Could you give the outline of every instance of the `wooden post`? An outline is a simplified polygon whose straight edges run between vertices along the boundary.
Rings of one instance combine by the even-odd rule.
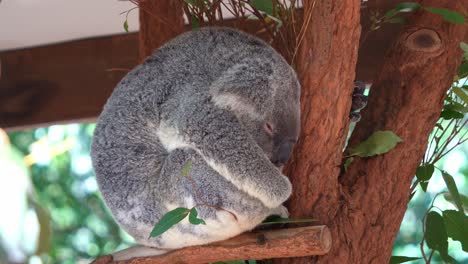
[[[139,3],[140,27],[140,40],[139,44],[140,54],[140,59],[143,59],[152,54],[153,51],[169,40],[175,37],[184,31],[183,6],[183,0],[156,0],[158,1],[151,0],[149,1],[136,1]]]

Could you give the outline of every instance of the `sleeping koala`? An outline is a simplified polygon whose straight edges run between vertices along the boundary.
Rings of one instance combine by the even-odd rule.
[[[99,187],[105,201],[118,223],[142,245],[163,249],[173,249],[227,239],[255,227],[268,216],[275,214],[286,217],[288,213],[282,204],[291,195],[291,182],[280,172],[280,167],[286,162],[299,135],[300,125],[300,111],[299,106],[300,86],[294,71],[278,53],[260,39],[233,29],[223,28],[204,28],[180,35],[159,49],[142,64],[133,69],[118,85],[108,100],[97,123],[92,144],[91,155]],[[207,225],[192,225],[186,219],[159,236],[148,238],[152,228],[167,212],[179,207],[192,208],[195,204],[200,217]],[[188,163],[192,163],[188,173],[193,181],[181,174]],[[211,206],[198,206],[204,201]]]

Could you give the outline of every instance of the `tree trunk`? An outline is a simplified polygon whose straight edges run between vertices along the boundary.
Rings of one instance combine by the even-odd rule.
[[[408,202],[410,183],[427,147],[427,140],[440,114],[444,98],[461,59],[460,41],[466,39],[467,27],[446,22],[439,16],[423,11],[413,15],[412,19],[400,35],[383,62],[383,67],[372,87],[368,105],[350,141],[350,147],[365,139],[374,132],[380,130],[392,130],[405,141],[387,154],[372,158],[356,159],[345,174],[340,171],[342,160],[341,152],[348,128],[347,115],[349,110],[358,38],[359,1],[324,1],[316,1],[313,8],[312,25],[303,41],[301,61],[298,66],[302,84],[302,134],[287,172],[293,183],[293,195],[288,204],[293,217],[311,217],[319,219],[321,223],[330,227],[333,240],[330,253],[324,256],[282,260],[276,263],[387,263],[391,255],[392,247]],[[445,1],[427,0],[421,2],[423,6],[443,7],[461,11],[461,3],[466,10],[468,1]]]
[[[139,5],[140,27],[140,39],[139,43],[140,47],[140,58],[143,59],[152,54],[154,50],[158,48],[169,40],[175,37],[184,31],[183,6],[183,0],[156,0],[158,1],[151,0],[149,1],[138,1]]]

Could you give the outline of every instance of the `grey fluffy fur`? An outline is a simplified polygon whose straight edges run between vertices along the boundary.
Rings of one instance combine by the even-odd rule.
[[[253,228],[269,215],[276,214],[287,216],[287,211],[281,204],[291,195],[291,183],[271,161],[282,142],[296,142],[299,131],[299,103],[300,89],[295,73],[282,57],[264,42],[250,35],[226,28],[205,28],[183,34],[164,45],[143,63],[134,69],[120,82],[107,102],[97,124],[92,145],[92,159],[99,187],[103,197],[118,223],[141,244],[152,247],[172,249],[226,239]],[[188,178],[182,175],[183,168],[192,161],[189,173],[202,197],[208,204],[226,209],[237,215],[237,221],[230,213],[204,206],[198,206],[199,217],[206,221],[206,225],[191,225],[186,219],[156,238],[148,238],[153,227],[164,214],[177,207],[189,208],[201,202],[196,195]],[[274,126],[273,136],[265,132],[266,121]]]

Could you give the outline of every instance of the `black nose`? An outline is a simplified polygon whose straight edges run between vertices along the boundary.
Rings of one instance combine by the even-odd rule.
[[[289,158],[292,152],[294,145],[294,143],[292,142],[285,142],[281,143],[277,149],[277,150],[272,159],[272,162],[277,166],[281,166],[285,164]]]

